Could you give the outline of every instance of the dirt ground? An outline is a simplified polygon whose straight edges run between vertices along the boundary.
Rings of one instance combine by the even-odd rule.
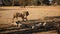
[[[24,8],[19,6],[19,7],[14,6],[16,7],[11,6],[13,7],[0,7],[0,23],[2,24],[7,23],[5,24],[10,23],[11,23],[12,19],[14,13],[24,11],[29,11],[29,13],[28,20],[37,19],[42,19],[47,16],[60,16],[60,6],[37,6],[39,7],[35,6],[36,7],[32,6],[28,7],[30,6],[28,6]]]
[[[0,24],[11,24],[12,18],[14,13],[24,11],[29,11],[30,16],[29,14],[28,19],[28,20],[37,19],[42,19],[47,16],[60,16],[60,6],[40,6],[36,7],[38,6],[34,7],[33,6],[29,7],[25,7],[27,8],[19,7],[0,7]],[[49,32],[44,32],[32,33],[35,34],[57,34],[57,32],[55,31],[47,31]]]
[[[54,30],[52,31],[43,32],[31,33],[34,34],[59,34]]]

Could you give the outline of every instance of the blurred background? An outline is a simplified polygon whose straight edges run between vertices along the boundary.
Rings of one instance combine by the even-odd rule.
[[[0,0],[0,6],[41,6],[41,5],[43,6],[48,5],[46,6],[55,5],[60,5],[60,0]]]

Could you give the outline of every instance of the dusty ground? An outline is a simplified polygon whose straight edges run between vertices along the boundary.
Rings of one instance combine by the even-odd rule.
[[[12,19],[14,13],[24,11],[29,11],[30,16],[29,14],[28,19],[28,20],[37,19],[41,19],[42,18],[43,20],[43,17],[48,16],[60,16],[60,6],[40,6],[36,7],[38,6],[33,7],[35,6],[28,7],[28,6],[25,8],[18,6],[20,7],[15,7],[17,6],[13,7],[0,7],[0,23],[4,24],[5,23],[11,23]]]
[[[27,8],[19,7],[0,7],[0,24],[7,24],[11,24],[12,18],[14,13],[16,12],[25,11],[29,11],[30,15],[28,16],[28,20],[37,19],[41,19],[42,18],[43,20],[43,17],[48,16],[60,16],[60,6],[40,6],[36,7],[38,6],[34,7],[30,6],[32,7],[25,7]],[[47,32],[38,32],[37,34],[57,34],[57,32],[55,31],[51,31]],[[37,33],[32,33],[35,34]],[[4,26],[5,25],[3,25],[3,26]],[[7,26],[8,25],[6,25],[6,26]],[[51,33],[51,32],[52,32],[53,33]]]
[[[59,34],[55,31],[50,31],[46,32],[42,32],[34,33],[32,34]]]

